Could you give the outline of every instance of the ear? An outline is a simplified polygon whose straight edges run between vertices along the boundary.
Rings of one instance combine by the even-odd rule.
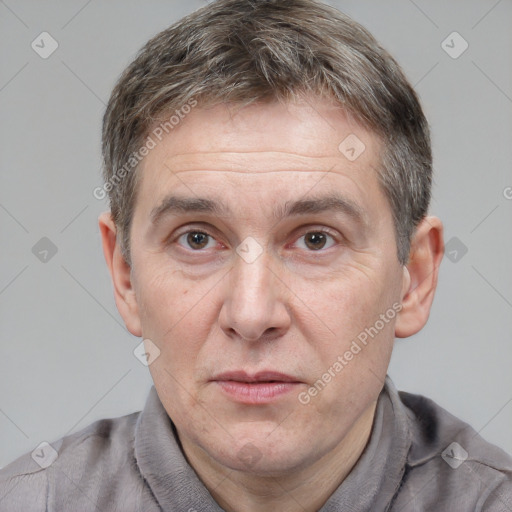
[[[443,227],[442,223],[437,217],[427,216],[418,225],[412,240],[408,264],[404,268],[404,285],[402,301],[402,309],[399,313],[395,325],[395,336],[401,338],[409,337],[422,329],[427,322],[438,281],[439,267],[444,254]]]
[[[134,291],[132,286],[131,273],[131,268],[125,260],[122,254],[121,248],[117,241],[117,229],[110,212],[106,212],[101,214],[98,220],[101,234],[104,255],[111,277],[114,288],[114,294],[117,307],[124,321],[129,332],[138,337],[142,336],[141,325],[138,308]]]

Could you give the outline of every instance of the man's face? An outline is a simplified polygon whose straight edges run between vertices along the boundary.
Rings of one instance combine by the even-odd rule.
[[[193,110],[144,160],[131,231],[132,281],[143,337],[158,347],[161,355],[149,366],[159,397],[176,426],[184,447],[196,445],[204,456],[233,469],[278,473],[313,463],[338,446],[359,419],[374,406],[385,377],[393,345],[396,310],[404,294],[404,270],[398,261],[391,209],[377,181],[380,141],[327,101],[310,97],[308,102],[257,104],[236,111],[226,106]]]

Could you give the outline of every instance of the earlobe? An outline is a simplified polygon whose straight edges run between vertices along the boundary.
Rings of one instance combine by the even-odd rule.
[[[411,242],[411,246],[409,262],[404,270],[404,280],[402,304],[402,309],[399,314],[395,326],[395,336],[402,338],[410,336],[422,329],[428,319],[438,280],[439,268],[444,253],[443,226],[438,217],[428,216],[423,219],[416,228],[415,234]]]
[[[111,216],[110,212],[105,212],[100,215],[98,220],[102,241],[104,255],[111,277],[114,289],[114,296],[118,310],[124,321],[129,332],[138,337],[142,336],[141,325],[136,297],[132,284],[131,268],[125,260],[120,247],[117,241],[117,228]]]

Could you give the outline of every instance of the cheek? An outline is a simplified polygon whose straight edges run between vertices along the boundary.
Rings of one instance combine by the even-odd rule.
[[[148,265],[145,272],[140,275],[137,297],[140,305],[143,336],[152,340],[160,350],[160,355],[149,367],[153,381],[168,411],[175,422],[185,425],[191,420],[187,412],[193,410],[196,405],[195,391],[200,373],[197,371],[201,364],[201,351],[212,327],[211,322],[215,315],[210,298],[215,281],[211,284],[201,281],[192,281],[184,278],[179,271],[161,270],[153,268],[150,273]]]
[[[165,332],[176,329],[185,320],[192,316],[201,318],[198,313],[207,303],[207,294],[215,286],[215,280],[210,283],[206,280],[196,281],[185,279],[179,270],[172,270],[166,267],[160,267],[147,265],[137,278],[136,294],[142,318],[143,328],[150,329],[160,336]]]
[[[153,268],[151,272],[147,266],[146,271],[139,276],[136,294],[141,317],[143,337],[151,339],[160,349],[161,355],[158,362],[174,375],[180,375],[188,380],[192,378],[199,353],[215,322],[216,313],[212,299],[218,279],[195,281],[184,279],[180,271],[160,270]]]
[[[347,378],[361,384],[362,374],[366,378],[372,372],[379,376],[385,375],[394,340],[394,326],[396,319],[396,307],[399,294],[390,277],[384,276],[379,280],[371,274],[352,269],[352,272],[344,272],[343,276],[333,276],[330,280],[310,289],[307,299],[301,307],[302,316],[298,315],[296,319],[305,338],[309,340],[318,358],[315,367],[315,373],[317,378],[330,370],[338,376],[337,381],[342,381]],[[297,289],[297,296],[304,297],[307,289]]]
[[[323,330],[334,340],[346,340],[357,335],[360,330],[366,326],[386,301],[381,293],[382,284],[355,269],[344,269],[344,272],[332,273],[328,279],[324,279],[320,282],[306,281],[295,281],[293,290],[297,299],[295,302],[299,311],[315,316],[318,329]]]

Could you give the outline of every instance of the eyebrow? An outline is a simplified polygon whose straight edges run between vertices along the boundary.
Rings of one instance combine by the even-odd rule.
[[[320,196],[286,202],[282,205],[278,205],[274,208],[273,217],[278,220],[292,216],[331,212],[341,213],[348,216],[361,225],[367,225],[367,218],[363,208],[350,199],[337,194],[329,194]],[[182,197],[175,195],[169,195],[163,199],[159,206],[155,207],[150,214],[151,223],[158,224],[164,216],[194,213],[203,213],[212,214],[220,217],[232,215],[230,208],[224,203],[207,198],[199,197]]]

